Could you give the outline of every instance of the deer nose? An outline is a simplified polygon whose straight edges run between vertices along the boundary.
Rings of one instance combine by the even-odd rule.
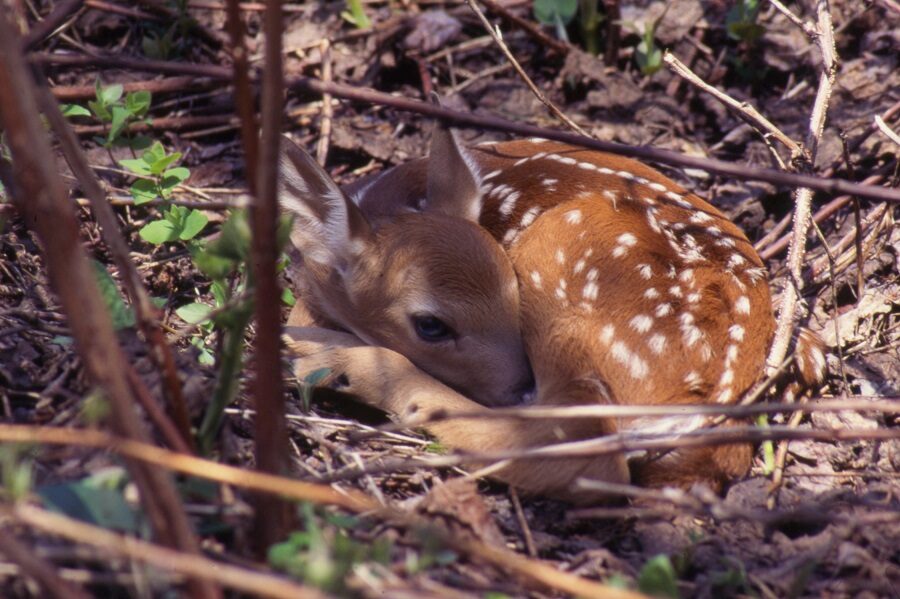
[[[531,403],[536,397],[536,389],[534,376],[532,370],[529,368],[524,378],[516,384],[512,391],[512,395],[514,399],[513,405],[526,405]]]

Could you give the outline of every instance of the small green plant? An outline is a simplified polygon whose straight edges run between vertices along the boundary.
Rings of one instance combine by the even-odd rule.
[[[61,106],[64,116],[71,117],[81,116],[94,118],[102,123],[110,125],[106,138],[96,137],[97,143],[108,149],[115,146],[126,145],[136,150],[147,146],[147,138],[140,136],[130,138],[124,135],[127,126],[146,118],[152,99],[150,92],[144,91],[131,92],[123,97],[124,87],[119,84],[103,86],[98,78],[95,85],[95,100],[89,101],[87,108],[77,104],[65,104]]]
[[[565,42],[569,42],[568,34],[566,28],[572,21],[579,7],[579,0],[534,0],[533,5],[533,10],[535,18],[541,23],[555,28],[557,37]]]
[[[764,475],[769,476],[775,469],[775,455],[774,442],[770,440],[762,442],[764,466],[763,467]],[[757,416],[756,421],[757,426],[761,428],[768,428],[769,425],[768,414],[761,414]]]
[[[160,142],[154,142],[139,158],[119,160],[119,164],[140,177],[131,187],[130,192],[137,206],[159,198],[167,201],[171,197],[175,187],[185,181],[190,175],[190,171],[185,167],[173,166],[182,156],[180,152],[167,153]],[[138,233],[145,241],[157,245],[174,241],[188,241],[197,236],[207,224],[208,219],[201,211],[171,204],[163,213],[163,217],[147,224]]]
[[[303,530],[292,533],[286,541],[272,546],[268,553],[268,561],[272,567],[313,586],[332,593],[346,593],[346,579],[354,567],[365,562],[388,564],[392,546],[389,540],[379,536],[372,543],[355,541],[347,532],[359,526],[357,519],[344,516],[336,516],[314,508],[310,503],[301,503],[300,513],[304,526]]]
[[[350,23],[360,29],[365,29],[371,27],[371,22],[366,13],[361,0],[346,0],[348,10],[342,11],[340,16]]]
[[[2,497],[8,501],[17,501],[25,498],[31,490],[33,482],[33,460],[31,454],[32,450],[31,445],[12,443],[0,446],[0,476],[2,476]]]
[[[176,15],[175,19],[167,28],[150,24],[147,32],[142,38],[141,42],[144,55],[148,58],[160,60],[168,60],[182,54],[190,39],[188,35],[190,31],[195,25],[195,21],[188,11],[188,5],[187,0],[174,0],[174,7]]]
[[[662,62],[663,54],[656,42],[655,36],[658,26],[662,21],[666,14],[670,5],[666,4],[665,8],[657,18],[647,21],[642,28],[636,23],[632,21],[623,22],[623,26],[631,30],[641,38],[635,49],[635,61],[643,74],[649,76],[654,74],[662,68]]]
[[[764,27],[757,22],[760,7],[759,0],[738,0],[734,6],[728,12],[726,18],[726,27],[729,37],[735,40],[751,44],[758,40],[765,32]]]
[[[642,592],[654,596],[678,599],[680,595],[678,590],[676,573],[671,561],[667,555],[661,554],[648,560],[641,569],[638,576],[638,589]]]

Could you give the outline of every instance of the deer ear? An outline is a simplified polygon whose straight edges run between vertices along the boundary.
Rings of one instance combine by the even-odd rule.
[[[344,271],[350,262],[362,254],[371,235],[371,227],[358,208],[309,154],[284,135],[281,142],[280,162],[279,200],[282,209],[294,215],[295,220],[291,235],[292,242],[302,253],[305,258]]]
[[[482,206],[481,180],[476,163],[466,148],[460,144],[454,131],[441,122],[437,122],[434,127],[427,170],[426,199],[426,208],[478,223]],[[436,103],[441,104],[434,94],[431,99]]]

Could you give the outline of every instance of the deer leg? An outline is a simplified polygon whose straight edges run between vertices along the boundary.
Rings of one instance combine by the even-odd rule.
[[[294,372],[299,379],[326,367],[332,371],[320,383],[359,397],[367,403],[385,411],[401,423],[424,427],[447,447],[478,455],[518,451],[564,441],[582,439],[586,437],[584,423],[575,423],[570,420],[548,421],[522,420],[489,417],[489,409],[462,395],[418,369],[403,355],[384,348],[368,346],[352,335],[324,329],[306,328],[286,328],[287,346],[295,357]],[[513,460],[491,475],[526,492],[582,503],[600,502],[608,499],[598,493],[575,490],[572,484],[581,477],[617,482],[628,482],[629,476],[624,457],[618,454],[583,458],[559,458],[543,457]],[[442,419],[431,422],[432,417],[465,412],[468,417]]]

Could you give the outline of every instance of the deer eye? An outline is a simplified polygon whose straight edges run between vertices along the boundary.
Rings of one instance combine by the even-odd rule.
[[[427,342],[437,342],[449,340],[455,336],[454,332],[448,325],[438,318],[432,315],[414,315],[412,319],[415,330],[418,336],[423,340]]]

